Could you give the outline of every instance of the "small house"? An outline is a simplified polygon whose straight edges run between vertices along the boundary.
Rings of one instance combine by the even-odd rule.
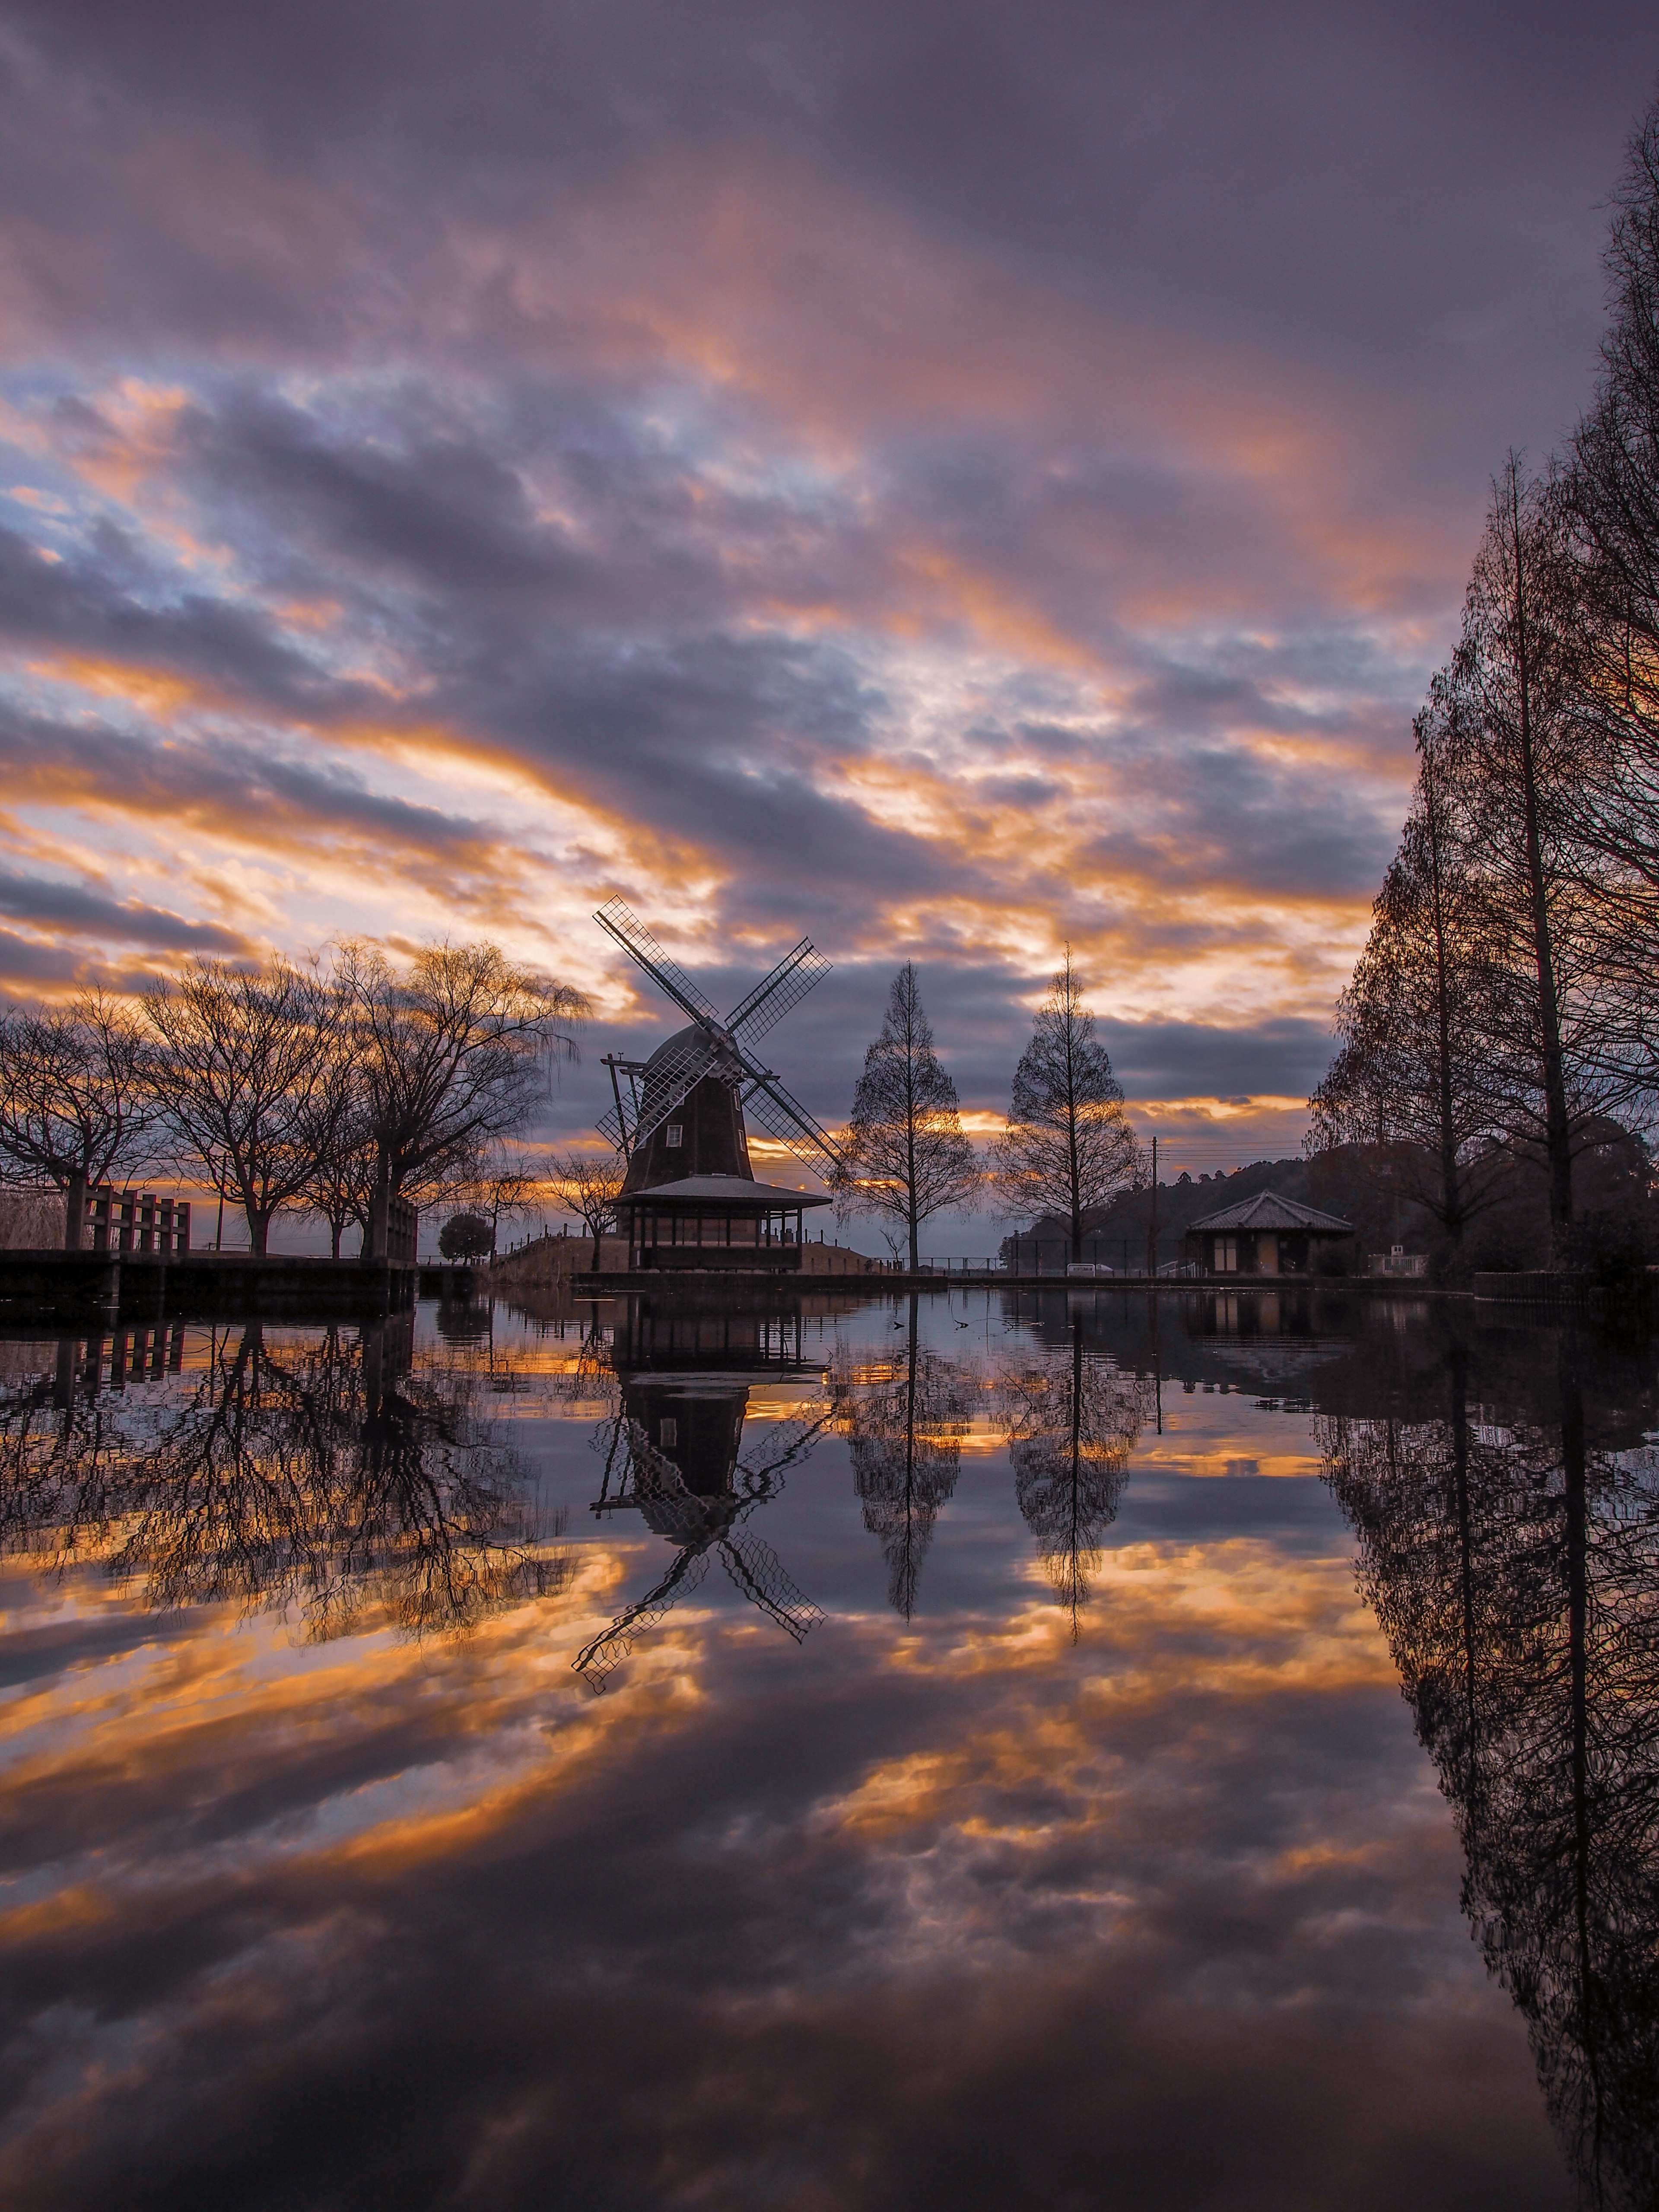
[[[1352,1224],[1273,1191],[1264,1191],[1191,1222],[1185,1234],[1185,1255],[1204,1274],[1261,1276],[1303,1275],[1313,1272],[1317,1254],[1355,1235]]]

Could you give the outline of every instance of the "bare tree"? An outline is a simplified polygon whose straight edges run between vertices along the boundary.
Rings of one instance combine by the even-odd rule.
[[[243,1208],[253,1254],[265,1255],[272,1218],[303,1194],[318,1158],[319,1122],[326,1109],[331,1059],[327,1040],[337,1009],[318,972],[276,957],[258,969],[239,969],[222,961],[198,959],[174,981],[159,984],[144,1000],[144,1012],[155,1041],[148,1061],[157,1101],[181,1151],[198,1160],[213,1188]]]
[[[1581,605],[1562,490],[1554,478],[1528,479],[1512,453],[1496,486],[1486,534],[1474,566],[1459,645],[1445,685],[1446,732],[1442,754],[1468,878],[1484,907],[1483,927],[1504,978],[1488,1040],[1492,1079],[1502,1088],[1510,1139],[1542,1155],[1548,1181],[1552,1243],[1562,1253],[1574,1214],[1572,1164],[1589,1130],[1632,1095],[1635,1071],[1616,1047],[1621,1024],[1617,982],[1607,972],[1599,902],[1584,870],[1583,792],[1596,750],[1577,709],[1583,686]]]
[[[132,1172],[148,1158],[155,1129],[155,1103],[146,1077],[146,1046],[141,1026],[126,1009],[94,988],[81,992],[66,1008],[12,1009],[0,1018],[0,1161],[12,1175],[49,1182],[65,1193],[64,1249],[77,1251],[82,1243],[88,1189],[120,1172]]]
[[[1440,1221],[1455,1246],[1468,1222],[1498,1198],[1507,1164],[1501,1098],[1492,1079],[1491,1034],[1505,979],[1492,957],[1482,901],[1466,866],[1439,756],[1445,730],[1439,690],[1415,724],[1419,767],[1411,814],[1375,905],[1370,940],[1337,1008],[1337,1057],[1310,1101],[1312,1119],[1305,1146],[1311,1153],[1349,1144],[1376,1149],[1393,1180]]]
[[[313,1113],[313,1164],[300,1194],[301,1200],[325,1222],[330,1229],[331,1256],[337,1261],[346,1226],[355,1224],[367,1238],[374,1189],[376,1153],[363,1085],[356,1058],[354,1028],[337,982],[331,980],[329,987],[333,1000],[330,1019],[319,1040],[326,1065]]]
[[[1139,1183],[1141,1170],[1138,1149],[1105,1048],[1095,1040],[1093,1018],[1085,1006],[1069,946],[1015,1073],[1007,1129],[993,1152],[1004,1212],[1012,1215],[1055,1213],[1069,1223],[1071,1259],[1080,1261],[1088,1214]]]
[[[474,1170],[459,1180],[456,1194],[466,1200],[489,1224],[491,1257],[495,1254],[501,1221],[534,1212],[546,1185],[539,1161],[520,1145],[499,1138],[491,1144]]]
[[[855,1091],[842,1171],[836,1183],[843,1211],[881,1213],[904,1224],[911,1271],[918,1265],[921,1223],[947,1206],[971,1205],[977,1198],[982,1177],[971,1144],[962,1131],[957,1086],[938,1060],[933,1031],[923,1008],[915,965],[908,961],[893,980],[880,1034],[869,1048]]]
[[[539,1099],[542,1069],[552,1052],[574,1058],[575,1046],[562,1028],[588,1011],[582,994],[514,965],[493,943],[425,946],[400,973],[376,949],[349,944],[342,950],[337,982],[349,1006],[355,1050],[375,1155],[375,1176],[366,1252],[384,1258],[391,1201],[429,1195],[471,1167],[488,1142],[523,1127]]]
[[[622,1191],[624,1173],[615,1155],[569,1152],[549,1158],[546,1172],[548,1182],[586,1224],[593,1240],[595,1272],[600,1266],[602,1236],[611,1222],[615,1204]]]
[[[1603,371],[1594,401],[1576,433],[1562,491],[1577,552],[1577,628],[1582,664],[1574,708],[1597,741],[1586,755],[1578,823],[1590,883],[1604,922],[1600,948],[1605,974],[1621,988],[1623,1038],[1639,1055],[1649,1090],[1659,1085],[1659,101],[1654,102],[1630,143],[1626,173],[1614,196],[1606,261],[1612,314],[1601,346]]]

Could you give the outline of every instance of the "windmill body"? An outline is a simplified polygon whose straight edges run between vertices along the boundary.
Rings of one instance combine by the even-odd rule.
[[[805,939],[724,1018],[622,901],[613,899],[594,919],[690,1019],[641,1063],[607,1055],[616,1103],[599,1125],[628,1164],[616,1214],[629,1242],[630,1269],[785,1271],[800,1267],[803,1212],[832,1201],[814,1193],[757,1181],[750,1161],[744,1114],[805,1164],[831,1174],[842,1164],[833,1141],[757,1055],[756,1045],[826,972],[829,965]]]
[[[719,1309],[631,1296],[610,1354],[621,1384],[620,1407],[605,1441],[605,1467],[595,1516],[637,1510],[647,1528],[674,1547],[674,1556],[650,1588],[580,1653],[572,1664],[591,1690],[601,1691],[637,1640],[698,1583],[711,1560],[717,1557],[738,1590],[798,1643],[823,1616],[796,1587],[772,1547],[745,1522],[781,1491],[785,1472],[807,1456],[832,1419],[822,1364],[805,1358],[801,1317],[751,1311],[723,1301]],[[742,1451],[744,1418],[752,1386],[784,1380],[816,1385],[816,1396],[793,1419],[764,1423],[756,1451]]]
[[[692,1026],[678,1031],[642,1065],[641,1117],[650,1132],[629,1155],[623,1195],[693,1176],[715,1175],[754,1181],[738,1094],[720,1073],[703,1076],[679,1100],[669,1100],[667,1109],[659,1113],[659,1094],[667,1085],[658,1072],[660,1066],[678,1066],[701,1032]]]

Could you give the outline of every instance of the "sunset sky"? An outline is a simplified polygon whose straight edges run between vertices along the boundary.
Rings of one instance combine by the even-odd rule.
[[[577,1133],[609,1096],[597,1055],[665,1034],[660,1004],[632,991],[590,914],[620,892],[724,1004],[806,931],[836,972],[776,1035],[775,1066],[825,1119],[841,1117],[896,963],[908,954],[967,1106],[994,1115],[1060,948],[1070,939],[1140,1125],[1188,1135],[1193,1167],[1291,1148],[1410,781],[1410,715],[1449,642],[1491,476],[1510,445],[1547,453],[1588,395],[1601,323],[1602,205],[1659,64],[1652,7],[856,4],[92,5],[55,0],[4,16],[0,731],[0,986],[27,996],[93,977],[130,986],[188,956],[483,934],[592,994],[599,1008],[552,1126]]]

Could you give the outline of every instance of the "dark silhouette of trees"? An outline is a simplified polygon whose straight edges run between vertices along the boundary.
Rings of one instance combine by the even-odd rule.
[[[438,1242],[441,1255],[448,1260],[478,1260],[490,1255],[495,1237],[490,1223],[477,1212],[463,1212],[452,1215],[441,1230]]]
[[[1626,998],[1622,1041],[1636,1050],[1650,1084],[1659,1053],[1652,981],[1659,971],[1659,104],[1653,106],[1629,144],[1625,173],[1612,198],[1613,216],[1605,257],[1611,307],[1596,393],[1572,441],[1562,487],[1577,555],[1582,676],[1575,707],[1593,742],[1581,813],[1582,839],[1591,864],[1585,871],[1603,915],[1602,957]]]
[[[1468,1223],[1502,1194],[1505,1164],[1502,1093],[1493,1079],[1490,1041],[1505,981],[1488,932],[1485,907],[1465,860],[1444,759],[1446,704],[1443,684],[1414,726],[1419,768],[1411,813],[1375,904],[1370,939],[1337,1010],[1338,1054],[1311,1099],[1308,1152],[1321,1154],[1345,1146],[1372,1148],[1372,1161],[1399,1193],[1426,1207],[1457,1249]]]
[[[182,1155],[200,1163],[212,1187],[242,1207],[253,1254],[266,1253],[271,1220],[281,1208],[298,1201],[313,1176],[331,1115],[334,1057],[330,1046],[342,1012],[337,998],[316,970],[276,957],[253,969],[215,960],[193,960],[178,980],[161,983],[144,998],[143,1011],[155,1041],[145,1063],[157,1106]]]
[[[351,1029],[354,1061],[376,1164],[366,1249],[370,1257],[384,1257],[390,1205],[397,1198],[416,1201],[475,1166],[491,1140],[520,1129],[532,1111],[550,1054],[575,1054],[565,1027],[588,1011],[581,994],[514,965],[491,943],[424,947],[400,972],[380,952],[357,944],[343,949],[337,982]]]
[[[60,1008],[11,1008],[0,1017],[0,1171],[31,1182],[46,1182],[64,1193],[64,1248],[78,1251],[82,1244],[88,1188],[139,1170],[150,1157],[157,1116],[143,1032],[129,1011],[99,990],[91,988]]]
[[[1070,1613],[1074,1640],[1099,1567],[1104,1534],[1119,1510],[1132,1449],[1153,1412],[1153,1382],[1085,1349],[1080,1316],[1072,1316],[1066,1346],[1005,1368],[998,1384],[1019,1506],[1057,1595]]]
[[[1378,928],[1340,1011],[1337,1061],[1313,1100],[1317,1141],[1350,1139],[1365,1109],[1438,1156],[1437,1195],[1420,1191],[1455,1243],[1491,1143],[1542,1170],[1555,1262],[1580,1265],[1620,1235],[1617,1225],[1579,1221],[1577,1162],[1622,1119],[1645,1127],[1659,1076],[1659,103],[1632,139],[1607,247],[1611,309],[1597,390],[1564,459],[1530,477],[1512,453],[1501,471],[1470,579],[1458,647],[1432,689],[1421,758],[1436,777],[1432,793],[1421,782],[1404,843],[1378,905]],[[1399,916],[1422,908],[1424,836],[1431,830],[1473,997],[1440,1048],[1448,994],[1395,988]],[[1425,1109],[1437,1060],[1453,1094],[1435,1145]]]
[[[914,1614],[921,1571],[939,1509],[953,1494],[960,1470],[961,1451],[979,1396],[975,1371],[921,1341],[918,1294],[910,1293],[903,1342],[896,1355],[875,1365],[839,1369],[834,1381],[839,1421],[847,1434],[866,1528],[879,1540],[889,1571],[889,1601],[908,1621]]]
[[[1577,1347],[1564,1329],[1551,1407],[1493,1408],[1470,1403],[1467,1352],[1455,1342],[1446,1354],[1439,1409],[1412,1421],[1334,1419],[1322,1425],[1327,1474],[1360,1540],[1360,1583],[1388,1637],[1418,1729],[1456,1817],[1467,1863],[1463,1901],[1489,1966],[1526,2015],[1551,2116],[1596,2204],[1645,2208],[1659,2198],[1659,1462],[1653,1452],[1598,1449],[1589,1435]]]
[[[918,1267],[921,1224],[945,1207],[971,1205],[978,1194],[981,1176],[972,1146],[962,1131],[957,1089],[937,1058],[933,1034],[921,1002],[915,967],[908,961],[893,980],[880,1034],[868,1048],[855,1092],[844,1152],[846,1171],[836,1182],[843,1209],[886,1215],[905,1225],[910,1270]]]
[[[222,1601],[291,1613],[313,1641],[387,1622],[409,1636],[463,1631],[495,1609],[563,1587],[568,1565],[534,1523],[528,1468],[476,1407],[477,1380],[465,1370],[411,1365],[407,1319],[273,1343],[258,1323],[228,1332],[182,1399],[155,1408],[124,1395],[75,1396],[61,1405],[51,1384],[0,1400],[0,1546],[68,1567],[90,1559],[157,1608]]]
[[[549,1182],[572,1211],[582,1220],[593,1241],[593,1267],[598,1272],[602,1256],[602,1237],[613,1221],[615,1203],[623,1190],[623,1170],[614,1153],[593,1154],[571,1151],[549,1159],[547,1171]]]
[[[993,1153],[1004,1211],[1023,1218],[1052,1214],[1068,1223],[1072,1261],[1080,1261],[1088,1215],[1138,1184],[1140,1174],[1139,1155],[1105,1048],[1097,1042],[1068,947],[1014,1077],[1007,1127]]]
[[[1584,732],[1575,706],[1583,682],[1579,609],[1564,497],[1553,477],[1527,480],[1513,453],[1498,482],[1469,588],[1462,639],[1450,671],[1443,751],[1448,780],[1462,820],[1462,854],[1505,988],[1490,997],[1489,1049],[1511,1137],[1541,1153],[1547,1174],[1553,1244],[1564,1251],[1573,1219],[1572,1161],[1586,1123],[1615,1109],[1630,1090],[1624,1068],[1608,1048],[1619,1025],[1602,963],[1597,909],[1583,868],[1581,796],[1589,767]]]

